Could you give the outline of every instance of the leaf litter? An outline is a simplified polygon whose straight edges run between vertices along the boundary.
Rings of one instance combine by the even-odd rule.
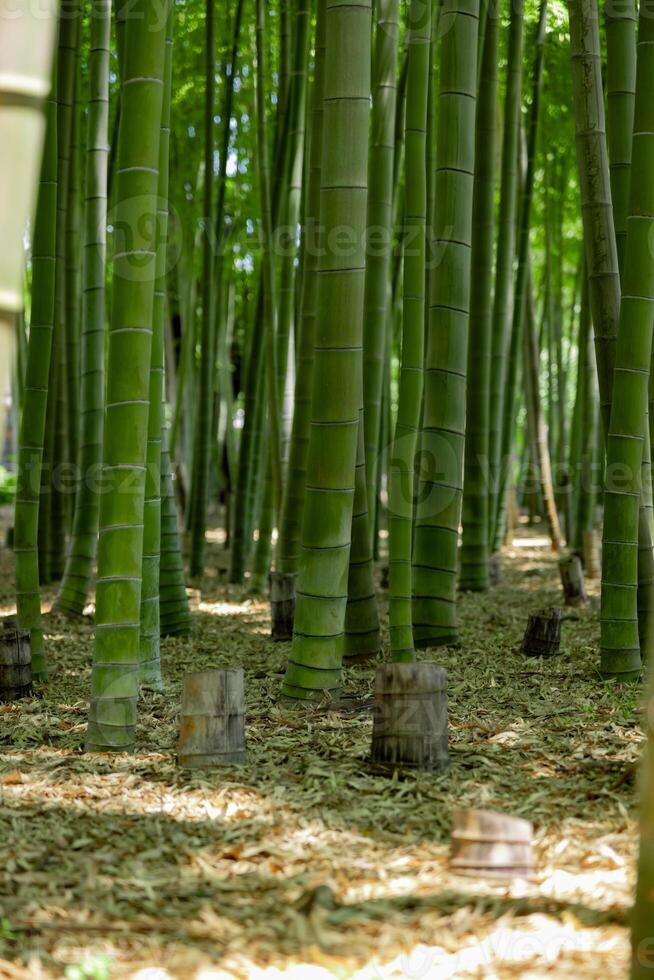
[[[624,977],[628,961],[627,916],[631,901],[636,844],[636,775],[642,740],[639,687],[601,683],[597,672],[598,600],[596,583],[588,583],[592,605],[563,624],[562,657],[543,663],[525,659],[518,650],[528,613],[561,601],[557,565],[547,548],[524,537],[502,555],[503,582],[487,594],[460,597],[462,648],[423,652],[448,669],[451,770],[445,775],[404,772],[382,777],[369,763],[374,664],[345,670],[342,702],[301,712],[276,703],[289,645],[270,642],[267,602],[225,582],[226,552],[212,542],[192,637],[161,642],[165,692],[142,695],[135,756],[86,755],[82,752],[93,640],[88,624],[48,614],[46,630],[52,676],[40,697],[0,707],[0,977],[264,977],[552,977]],[[231,664],[245,667],[248,759],[246,766],[185,773],[175,765],[181,683],[184,672]],[[536,881],[501,884],[455,876],[447,867],[452,812],[461,807],[491,808],[527,818],[535,823]],[[13,612],[11,553],[0,553],[0,613]],[[385,647],[388,602],[380,591]]]

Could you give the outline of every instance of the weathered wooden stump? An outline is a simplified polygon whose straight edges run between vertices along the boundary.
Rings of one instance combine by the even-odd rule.
[[[271,638],[276,641],[292,641],[295,610],[295,597],[296,575],[274,571],[270,575],[271,628]]]
[[[534,863],[532,845],[533,827],[529,821],[499,813],[482,810],[455,811],[450,856],[450,866],[457,874],[504,879],[521,878],[532,878],[534,870]]]
[[[594,528],[584,531],[583,537],[583,561],[585,574],[588,580],[596,580],[600,578],[601,572],[601,564],[597,534]]]
[[[588,600],[585,588],[584,573],[581,561],[578,555],[574,554],[562,558],[559,562],[559,568],[565,603],[566,606],[579,607],[585,606]]]
[[[180,733],[178,751],[178,765],[188,768],[200,768],[242,763],[246,761],[244,680],[242,668],[224,668],[185,674],[183,686]]]
[[[187,587],[186,592],[188,604],[191,611],[198,611],[200,606],[202,596],[201,589],[197,588]]]
[[[11,702],[33,695],[30,632],[19,628],[16,617],[5,617],[0,622],[0,702]]]
[[[490,585],[495,586],[500,585],[502,581],[502,570],[499,558],[494,556],[489,559],[489,573]]]
[[[531,657],[552,657],[558,655],[560,651],[562,612],[561,608],[551,608],[529,617],[522,645],[522,652]]]
[[[6,549],[13,551],[14,545],[14,526],[7,526],[5,533],[5,545]]]
[[[388,768],[403,767],[443,773],[449,767],[448,744],[447,671],[433,663],[389,663],[378,667],[375,679],[375,700],[371,758],[373,763]]]

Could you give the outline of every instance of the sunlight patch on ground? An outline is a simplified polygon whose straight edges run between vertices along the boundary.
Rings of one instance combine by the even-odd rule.
[[[457,949],[460,938],[458,928],[449,937],[440,929],[443,945],[417,944],[386,962],[376,957],[360,968],[344,971],[343,960],[318,949],[313,950],[312,962],[291,963],[284,967],[246,967],[249,980],[330,980],[339,975],[359,980],[453,980],[484,977],[488,980],[505,980],[510,977],[532,978],[551,977],[555,969],[557,978],[577,978],[584,969],[598,972],[585,975],[618,977],[622,975],[628,954],[628,944],[623,932],[616,928],[606,931],[584,928],[572,917],[562,923],[541,915],[532,915],[516,923],[506,916],[483,936],[468,939]],[[201,969],[196,975],[196,980],[222,980],[227,974],[221,970]]]
[[[257,604],[246,601],[241,603],[219,602],[214,602],[200,601],[200,612],[208,613],[214,616],[245,616],[257,611]]]
[[[543,548],[551,546],[551,539],[546,536],[539,536],[535,537],[524,537],[514,538],[512,542],[512,547],[517,548]]]
[[[0,707],[0,903],[18,938],[0,949],[0,972],[10,958],[13,980],[52,980],[98,956],[108,960],[107,975],[148,980],[268,977],[326,980],[358,976],[361,980],[462,978],[611,980],[625,977],[629,942],[624,921],[632,899],[636,833],[634,803],[641,725],[639,694],[597,684],[599,583],[588,583],[593,604],[565,623],[561,658],[543,665],[528,662],[517,652],[529,612],[562,601],[558,568],[541,525],[518,530],[515,545],[500,556],[504,581],[490,593],[460,596],[462,650],[439,649],[436,659],[448,670],[451,771],[446,777],[409,773],[396,781],[382,779],[369,768],[374,664],[344,671],[344,691],[350,698],[342,711],[318,709],[306,715],[280,708],[277,699],[288,646],[270,644],[270,604],[227,582],[227,554],[218,541],[208,543],[210,571],[197,584],[203,599],[191,637],[169,638],[162,645],[165,693],[144,695],[140,705],[136,755],[82,755],[92,655],[90,624],[49,618],[47,640],[54,671],[43,697]],[[201,772],[182,772],[175,762],[183,674],[218,664],[245,667],[248,761],[243,767]],[[452,809],[482,806],[526,817],[535,822],[536,881],[504,885],[451,875],[447,862]],[[0,551],[0,605],[13,603],[13,556]],[[387,592],[379,591],[384,643],[387,648]],[[55,595],[50,587],[43,592],[46,609]]]

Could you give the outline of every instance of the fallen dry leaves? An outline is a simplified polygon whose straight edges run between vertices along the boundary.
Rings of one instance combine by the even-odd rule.
[[[516,653],[528,613],[559,600],[557,569],[546,548],[524,539],[503,557],[504,583],[486,595],[461,597],[462,649],[438,651],[434,659],[448,668],[452,767],[447,777],[413,773],[389,780],[374,773],[367,763],[371,730],[370,703],[374,666],[346,671],[343,707],[300,714],[276,704],[288,646],[269,641],[266,603],[224,583],[224,554],[214,542],[193,638],[162,643],[166,692],[142,698],[137,755],[116,757],[82,754],[92,641],[88,626],[53,617],[48,623],[48,651],[54,672],[42,698],[0,707],[0,978],[73,977],[201,978],[234,976],[363,977],[623,978],[629,950],[625,925],[633,881],[635,776],[640,746],[639,689],[601,684],[596,673],[597,603],[564,624],[563,657],[543,664]],[[188,669],[237,664],[246,668],[249,763],[243,767],[184,774],[174,763],[181,678]],[[503,886],[453,876],[446,868],[452,810],[459,807],[490,807],[526,817],[536,824],[537,881]],[[11,555],[0,554],[0,607],[12,610]]]

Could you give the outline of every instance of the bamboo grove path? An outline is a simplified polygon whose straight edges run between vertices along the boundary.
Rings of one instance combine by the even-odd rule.
[[[225,584],[226,555],[217,543],[209,544],[208,568],[193,638],[162,642],[165,691],[142,699],[135,756],[82,755],[92,650],[91,626],[49,615],[45,634],[55,670],[44,698],[0,707],[0,977],[134,977],[145,967],[159,969],[150,978],[296,975],[307,980],[334,977],[604,977],[624,977],[629,957],[625,919],[631,899],[636,842],[635,787],[640,740],[640,691],[597,682],[598,596],[591,582],[592,607],[564,625],[563,656],[541,665],[516,652],[528,612],[559,601],[558,570],[542,540],[527,528],[502,558],[504,582],[486,595],[466,595],[461,602],[463,649],[438,651],[436,659],[448,669],[452,767],[448,776],[412,775],[393,781],[372,773],[367,763],[372,723],[369,706],[374,666],[347,670],[344,687],[348,698],[338,710],[316,709],[307,717],[276,705],[288,646],[270,643],[267,604]],[[174,766],[182,673],[214,665],[243,665],[246,673],[248,766],[188,775]],[[452,811],[459,806],[501,808],[536,822],[538,875],[532,884],[497,886],[448,874],[447,853]],[[12,612],[13,555],[0,553],[0,615]]]

